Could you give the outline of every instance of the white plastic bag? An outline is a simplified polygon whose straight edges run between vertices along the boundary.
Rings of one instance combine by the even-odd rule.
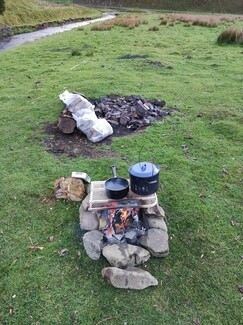
[[[113,129],[111,125],[104,119],[98,119],[96,115],[94,110],[95,106],[92,104],[84,97],[79,94],[70,93],[66,90],[61,94],[59,96],[60,100],[62,100],[66,106],[66,109],[72,113],[72,117],[76,122],[77,128],[86,135],[89,140],[93,142],[97,142],[101,141],[105,138],[113,133]]]
[[[96,107],[90,103],[87,99],[79,94],[71,93],[67,90],[66,90],[61,94],[59,95],[60,101],[61,99],[68,108],[69,106],[69,110],[75,112],[75,107],[76,109],[77,110],[87,108],[94,111],[94,107]]]
[[[105,120],[107,119],[97,119],[97,122],[92,126],[87,135],[88,139],[93,142],[98,142],[102,140],[112,134],[113,134],[113,129],[111,125]]]

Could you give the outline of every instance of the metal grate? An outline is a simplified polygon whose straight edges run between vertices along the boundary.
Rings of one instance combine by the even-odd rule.
[[[152,194],[148,196],[141,196],[133,193],[130,189],[128,195],[124,198],[119,200],[109,199],[105,192],[105,181],[92,181],[90,187],[90,191],[89,210],[91,211],[96,210],[100,210],[112,208],[147,208],[155,206],[158,202],[156,193]]]

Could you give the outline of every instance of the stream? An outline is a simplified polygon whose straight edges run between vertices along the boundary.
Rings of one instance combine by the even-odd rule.
[[[15,35],[11,37],[6,38],[2,40],[0,40],[0,51],[3,51],[14,47],[19,46],[28,42],[31,42],[47,36],[71,30],[71,29],[97,22],[99,22],[111,19],[115,17],[116,15],[112,13],[106,13],[100,18],[79,22],[67,24],[61,26],[55,27],[49,27],[45,29],[33,32]]]

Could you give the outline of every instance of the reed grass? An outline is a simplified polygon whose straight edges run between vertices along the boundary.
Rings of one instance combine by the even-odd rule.
[[[236,21],[240,21],[243,19],[242,16],[237,16],[227,15],[229,16],[221,15],[211,15],[205,14],[201,15],[197,14],[187,14],[173,13],[171,14],[166,14],[161,16],[161,24],[165,24],[165,22],[172,23],[179,22],[196,26],[211,27],[216,27],[221,24],[226,23],[231,23]]]
[[[130,29],[134,29],[134,28],[139,26],[140,25],[144,25],[148,24],[148,21],[146,19],[131,15],[125,16],[117,17],[111,21],[105,21],[99,24],[95,25],[91,27],[91,30],[102,31],[107,30],[111,30],[112,27],[117,26],[126,28]]]

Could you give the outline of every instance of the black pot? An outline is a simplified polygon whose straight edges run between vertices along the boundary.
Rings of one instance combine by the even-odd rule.
[[[160,170],[159,166],[156,165],[150,162],[140,162],[134,165],[133,165],[129,168],[130,180],[130,186],[132,191],[137,194],[143,196],[150,195],[154,193],[158,190],[159,186],[159,174]]]

